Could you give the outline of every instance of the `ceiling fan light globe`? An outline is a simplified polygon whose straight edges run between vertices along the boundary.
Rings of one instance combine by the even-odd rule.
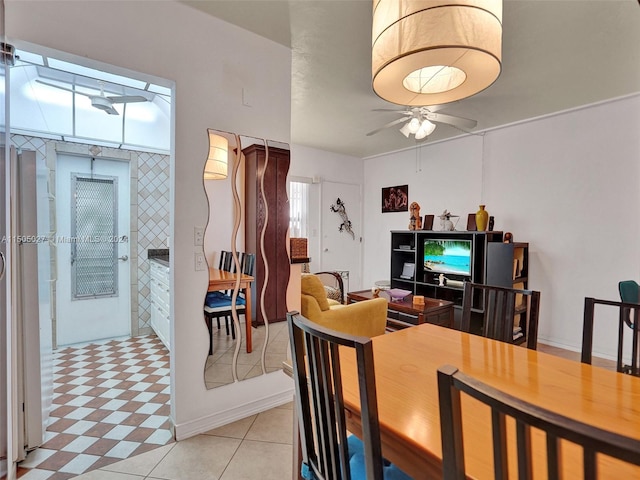
[[[422,139],[426,137],[432,133],[435,129],[436,125],[425,119],[422,123],[418,131],[416,132],[415,137],[418,140]]]
[[[407,124],[409,132],[412,134],[414,134],[419,130],[420,126],[420,121],[417,117],[413,117]]]
[[[412,133],[409,128],[409,123],[411,122],[407,122],[399,131],[406,137],[409,138],[409,135]]]

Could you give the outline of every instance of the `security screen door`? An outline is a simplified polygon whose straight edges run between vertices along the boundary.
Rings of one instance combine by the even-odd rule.
[[[130,306],[130,277],[129,242],[130,214],[129,163],[98,158],[64,155],[58,155],[56,172],[57,262],[57,345],[64,345],[129,335],[131,331]]]

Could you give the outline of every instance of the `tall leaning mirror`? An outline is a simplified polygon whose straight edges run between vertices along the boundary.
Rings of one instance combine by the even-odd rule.
[[[289,205],[286,190],[286,178],[289,166],[289,148],[287,144],[215,130],[208,130],[209,151],[203,171],[203,181],[209,207],[209,217],[205,233],[204,250],[209,272],[209,284],[203,308],[210,346],[204,370],[204,378],[207,389],[240,381],[280,369],[287,352],[288,339],[285,320],[286,308],[286,292],[290,269],[286,246],[289,220]]]

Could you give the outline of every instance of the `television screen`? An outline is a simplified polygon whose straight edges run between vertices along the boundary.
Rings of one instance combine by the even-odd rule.
[[[471,252],[472,244],[471,240],[442,240],[426,239],[424,242],[424,269],[426,274],[428,272],[450,274],[455,274],[467,276],[471,276]]]

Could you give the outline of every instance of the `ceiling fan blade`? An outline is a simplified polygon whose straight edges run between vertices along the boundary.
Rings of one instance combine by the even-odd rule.
[[[404,122],[408,121],[407,120],[406,118],[400,118],[390,122],[379,128],[367,133],[366,136],[370,136],[375,134],[384,129],[398,124]]]
[[[119,115],[119,112],[113,107],[109,108],[111,109],[104,109],[105,112],[110,115]]]
[[[108,96],[110,97],[105,97],[112,103],[129,103],[144,102],[148,101],[148,99],[142,96]]]
[[[407,110],[388,109],[382,108],[378,108],[376,109],[372,109],[372,111],[389,112],[393,112],[398,114],[407,115],[411,115],[412,113],[411,111]]]
[[[472,129],[476,127],[477,121],[456,116],[440,113],[431,112],[427,114],[427,118],[431,121],[435,122],[448,124],[460,129],[467,131]]]
[[[90,97],[90,95],[74,90],[68,88],[53,84],[52,84],[38,79],[34,80],[38,83],[49,86],[55,88],[74,93],[80,94],[85,96]]]

